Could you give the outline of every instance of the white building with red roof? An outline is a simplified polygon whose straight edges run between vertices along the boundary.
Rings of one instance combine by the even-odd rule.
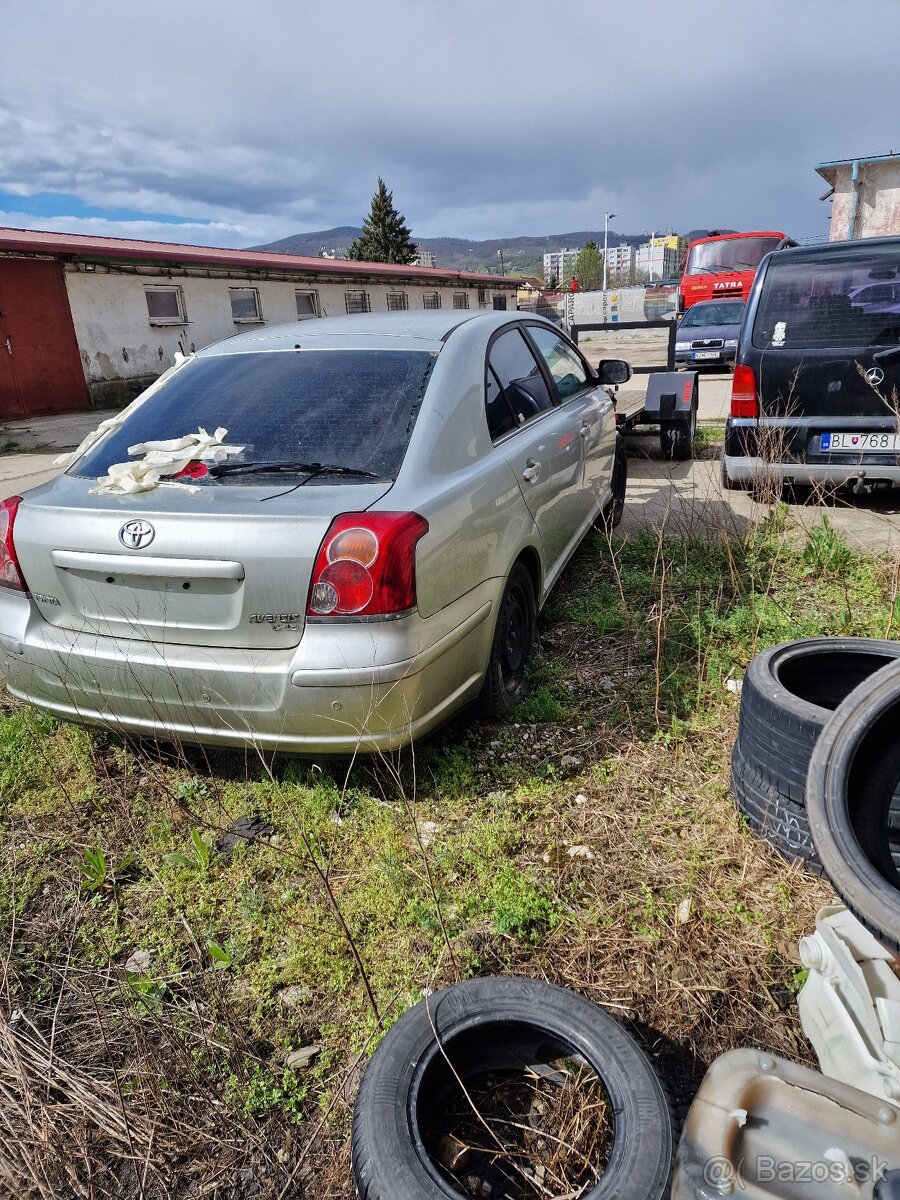
[[[176,353],[187,354],[248,328],[350,313],[437,308],[516,308],[517,281],[500,276],[420,267],[307,257],[263,251],[228,249],[0,228],[0,420],[125,403],[174,363]]]

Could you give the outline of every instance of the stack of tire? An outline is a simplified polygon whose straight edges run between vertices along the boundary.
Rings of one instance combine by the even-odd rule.
[[[797,641],[771,648],[752,659],[743,681],[738,735],[732,754],[732,795],[753,830],[785,856],[828,878],[847,907],[889,949],[900,954],[900,643],[860,638],[822,638]]]

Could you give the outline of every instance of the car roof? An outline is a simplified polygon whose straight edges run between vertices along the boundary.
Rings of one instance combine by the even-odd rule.
[[[802,259],[825,260],[856,252],[861,248],[868,250],[893,249],[900,252],[900,237],[871,238],[834,241],[787,248],[777,252],[772,261],[782,263]]]
[[[476,322],[490,329],[516,318],[517,312],[448,309],[417,312],[397,312],[328,317],[262,328],[234,336],[200,350],[196,357],[202,358],[245,353],[297,349],[359,349],[390,348],[437,352],[452,333],[462,325]]]

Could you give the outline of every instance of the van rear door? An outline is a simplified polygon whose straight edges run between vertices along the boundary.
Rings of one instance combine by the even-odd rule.
[[[845,429],[896,430],[900,398],[900,238],[886,241],[822,247],[816,254],[779,255],[770,260],[756,306],[752,332],[752,354],[761,406],[761,417],[808,421],[817,441],[808,450],[818,450],[818,434]]]

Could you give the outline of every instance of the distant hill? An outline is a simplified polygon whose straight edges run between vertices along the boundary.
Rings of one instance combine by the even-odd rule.
[[[434,254],[436,266],[452,270],[499,271],[500,261],[498,250],[502,251],[505,272],[543,276],[543,253],[564,248],[582,247],[590,238],[602,247],[603,231],[585,230],[538,236],[525,236],[480,240],[446,237],[416,239],[418,245]],[[351,242],[362,233],[358,227],[342,226],[330,229],[297,234],[252,249],[296,254],[316,257],[323,246],[329,254],[344,255]],[[609,230],[609,245],[628,243],[635,246],[647,239],[645,234],[623,234]],[[690,239],[706,235],[707,230],[694,230],[687,235]]]

